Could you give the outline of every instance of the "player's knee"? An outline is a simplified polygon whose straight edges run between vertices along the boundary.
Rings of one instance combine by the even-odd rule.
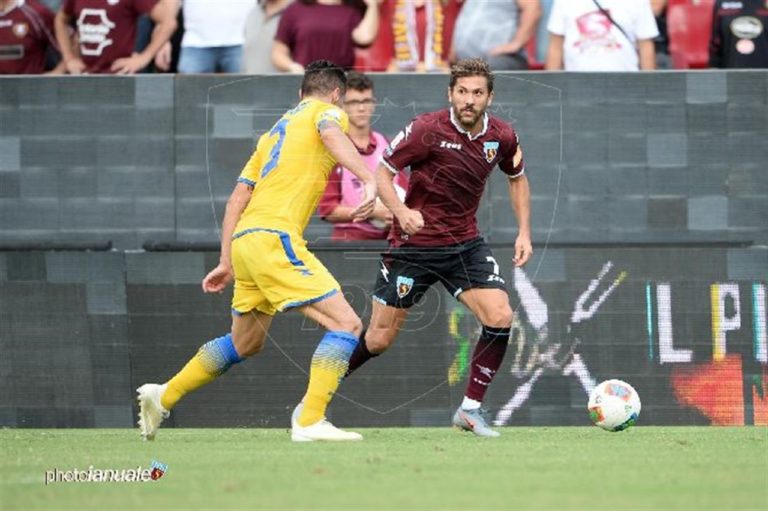
[[[492,310],[488,312],[486,319],[484,322],[486,326],[498,328],[505,328],[511,326],[513,318],[513,312],[511,308],[507,303],[505,305],[496,307]]]
[[[366,333],[365,340],[368,351],[372,353],[379,354],[387,350],[394,341],[396,335],[385,330],[375,330],[369,328]]]
[[[350,332],[358,338],[362,332],[363,328],[362,320],[354,314],[347,317],[340,319],[337,323],[336,330],[347,332]]]

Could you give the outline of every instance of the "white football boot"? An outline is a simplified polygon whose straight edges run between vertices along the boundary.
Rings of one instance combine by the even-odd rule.
[[[305,427],[301,427],[296,423],[292,426],[291,439],[295,442],[328,441],[358,441],[364,439],[359,433],[346,431],[336,427],[324,418],[314,424]]]
[[[167,384],[145,384],[137,388],[139,408],[139,416],[138,424],[142,438],[145,440],[154,440],[156,434],[162,421],[170,416],[170,412],[164,409],[161,403],[161,397],[167,387]]]

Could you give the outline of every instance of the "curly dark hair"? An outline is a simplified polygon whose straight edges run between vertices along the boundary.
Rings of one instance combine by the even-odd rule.
[[[459,78],[475,76],[484,76],[487,80],[487,84],[489,93],[493,91],[494,81],[494,76],[487,62],[479,58],[471,58],[458,61],[451,66],[451,74],[449,86],[452,90]]]
[[[347,79],[344,69],[330,61],[326,60],[317,60],[312,62],[306,67],[301,87],[301,92],[302,96],[314,94],[319,94],[323,95],[331,93],[334,89],[339,88],[342,94],[346,92]]]

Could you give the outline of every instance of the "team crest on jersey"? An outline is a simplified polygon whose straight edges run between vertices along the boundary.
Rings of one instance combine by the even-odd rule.
[[[29,30],[29,26],[26,22],[22,22],[14,25],[13,30],[14,35],[18,38],[24,38],[28,34]]]
[[[492,141],[490,142],[484,142],[484,150],[485,158],[488,163],[491,163],[497,155],[500,144],[498,141]]]
[[[403,298],[409,294],[413,287],[414,283],[414,279],[406,277],[398,276],[396,283],[397,289],[397,293],[399,298]]]

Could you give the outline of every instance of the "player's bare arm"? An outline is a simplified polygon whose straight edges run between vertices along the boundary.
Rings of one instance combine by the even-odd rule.
[[[252,185],[242,182],[238,182],[228,200],[222,225],[221,253],[218,266],[209,272],[203,280],[202,286],[205,293],[214,293],[223,291],[233,278],[233,273],[231,259],[231,250],[232,236],[237,223],[242,213],[248,205],[254,189]]]
[[[509,192],[511,204],[518,222],[519,230],[518,235],[515,242],[514,263],[516,267],[520,267],[527,263],[533,253],[531,240],[530,227],[530,189],[526,174],[515,177],[508,178],[509,186]]]
[[[420,211],[410,209],[401,201],[396,192],[394,186],[394,175],[387,166],[380,164],[375,173],[375,177],[379,195],[383,203],[393,214],[398,221],[403,230],[410,235],[414,234],[424,227],[424,221]]]
[[[358,151],[353,143],[335,122],[325,121],[319,126],[320,134],[323,143],[336,161],[351,172],[364,183],[365,192],[362,201],[351,213],[352,218],[357,222],[362,221],[369,217],[374,210],[377,191],[376,182],[372,177]]]

